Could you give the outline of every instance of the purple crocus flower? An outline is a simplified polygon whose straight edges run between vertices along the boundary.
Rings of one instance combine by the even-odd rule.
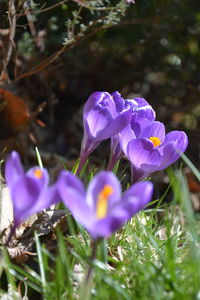
[[[89,154],[94,151],[101,141],[105,140],[115,135],[123,129],[129,122],[132,114],[132,110],[130,105],[121,97],[114,97],[110,94],[106,92],[94,92],[88,99],[85,105],[83,114],[84,134],[82,143],[81,147],[80,162],[79,167],[76,173],[79,173]]]
[[[33,214],[39,212],[43,209],[48,208],[54,203],[58,202],[58,195],[57,190],[55,185],[48,187],[49,178],[47,170],[37,166],[32,168],[25,173],[22,165],[20,159],[19,154],[14,150],[9,156],[6,161],[5,168],[5,174],[6,180],[10,193],[11,199],[13,203],[14,217],[14,223],[13,230],[21,223],[25,221],[29,217]]]
[[[121,147],[120,140],[120,136],[127,135],[126,140],[126,141],[135,138],[135,134],[133,130],[132,129],[132,125],[133,127],[135,123],[141,119],[143,119],[143,124],[146,120],[146,122],[154,121],[156,116],[155,112],[150,104],[143,98],[136,98],[132,99],[126,99],[125,102],[129,104],[131,106],[132,110],[132,114],[131,119],[129,123],[121,132],[111,138],[111,146],[109,164],[107,169],[111,171],[119,159],[121,159],[124,155],[124,154]],[[113,98],[117,100],[121,98],[121,95],[117,92],[115,92],[111,94]]]
[[[81,180],[70,172],[62,171],[58,180],[58,189],[60,193],[60,196],[76,220],[85,227],[94,240],[96,239],[110,236],[113,232],[117,230],[135,214],[146,206],[147,203],[151,200],[153,188],[152,183],[148,182],[140,182],[133,185],[122,195],[121,192],[121,186],[116,176],[112,172],[102,171],[95,176],[90,183],[86,192]]]
[[[182,131],[174,131],[170,132],[165,135],[165,128],[162,123],[157,121],[149,122],[149,120],[141,118],[135,122],[131,124],[131,129],[129,128],[121,134],[120,139],[122,148],[125,154],[131,163],[133,180],[136,181],[143,178],[156,171],[165,169],[170,165],[175,162],[186,149],[188,144],[188,139],[186,134]]]

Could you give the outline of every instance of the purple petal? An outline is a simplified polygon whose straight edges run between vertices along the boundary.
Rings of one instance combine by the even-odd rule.
[[[132,178],[134,182],[148,176],[150,173],[156,171],[160,163],[161,156],[158,150],[153,148],[152,142],[148,140],[142,139],[136,139],[131,141],[128,145],[127,150],[127,156],[131,163],[131,168]]]
[[[30,206],[29,209],[24,210],[24,212],[25,213],[21,214],[23,212],[19,212],[20,217],[24,216],[23,217],[24,220],[30,216],[37,213],[43,211],[41,210],[50,208],[51,205],[56,204],[61,200],[57,189],[57,185],[55,184],[48,188],[44,188],[40,193],[38,197],[36,198],[35,199],[35,203],[30,202]],[[20,224],[22,221],[21,219]]]
[[[145,118],[142,118],[136,115],[135,117],[133,114],[133,117],[131,121],[131,128],[135,135],[135,137],[139,138],[140,137],[144,137],[141,134],[141,133],[146,126],[147,128],[147,125],[149,125],[151,121]]]
[[[132,99],[137,102],[139,108],[140,107],[148,106],[150,104],[147,102],[148,101],[143,98],[138,98],[140,97]]]
[[[153,120],[151,121],[155,120],[156,115],[155,112],[152,107],[144,98],[134,98],[134,99],[138,104],[138,108],[135,109],[135,110],[137,113],[139,117],[143,118],[147,118],[149,120]]]
[[[125,102],[129,104],[131,107],[133,111],[138,107],[138,105],[137,101],[136,101],[133,99],[125,99]]]
[[[130,120],[131,116],[131,111],[130,107],[128,107],[125,109],[120,113],[118,115],[115,119],[110,119],[104,120],[105,128],[104,128],[98,132],[94,140],[95,142],[96,143],[107,139],[117,134],[127,125]],[[107,121],[107,125],[106,127],[106,123]]]
[[[128,144],[131,140],[136,138],[136,137],[133,130],[132,131],[131,124],[128,124],[120,133],[119,135],[120,143],[122,149],[125,154],[127,155],[127,146]]]
[[[153,165],[158,166],[160,162],[161,156],[158,150],[157,149],[153,149],[153,145],[152,145],[151,141],[150,141],[143,139],[136,139],[129,142],[129,143],[127,147],[127,155],[130,160],[132,164],[138,168],[140,168],[142,164]]]
[[[121,112],[124,108],[125,104],[125,100],[121,97],[121,94],[117,91],[114,92],[110,95],[112,96],[115,103],[117,112]]]
[[[103,237],[106,238],[112,234],[115,231],[122,227],[124,223],[128,221],[132,216],[145,207],[147,203],[151,200],[153,189],[152,183],[148,182],[141,182],[136,184],[135,184],[126,192],[122,198],[112,209],[107,217],[101,220],[97,221],[91,226],[89,226],[88,230],[91,236],[95,239]]]
[[[62,200],[66,206],[71,212],[77,221],[87,228],[91,222],[93,222],[94,218],[94,214],[92,212],[90,208],[87,204],[85,200],[85,190],[83,185],[80,179],[71,173],[70,172],[62,171],[60,174],[58,181],[58,189],[60,196]]]
[[[162,158],[160,163],[158,167],[158,170],[161,170],[167,167],[176,161],[180,156],[181,155],[180,152],[182,153],[186,150],[188,143],[188,139],[186,134],[182,131],[172,131],[166,135],[166,137],[162,145],[162,147],[163,148],[159,149],[162,154]]]
[[[118,92],[116,92],[111,95],[106,92],[96,92],[91,95],[88,99],[85,105],[83,117],[84,125],[84,135],[82,143],[81,152],[84,153],[90,153],[97,147],[100,142],[113,136],[117,134],[127,125],[130,120],[132,113],[130,105],[126,104],[124,100]]]
[[[111,138],[111,156],[114,157],[114,158],[119,160],[120,159],[123,157],[123,154],[120,143],[120,138],[118,133],[117,135],[116,135],[112,137]]]
[[[123,195],[122,200],[125,204],[126,200],[128,202],[133,202],[134,204],[133,206],[135,207],[134,213],[136,213],[140,210],[144,208],[151,199],[153,191],[153,184],[150,182],[144,181],[146,182],[140,182],[133,184]],[[135,199],[130,199],[133,198]]]
[[[59,176],[59,180],[58,178],[59,184],[63,187],[61,188],[65,189],[60,192],[65,194],[66,191],[64,190],[67,190],[67,194],[72,194],[74,193],[80,195],[85,196],[85,189],[83,184],[81,180],[75,175],[68,171],[62,171]]]
[[[91,95],[87,101],[85,105],[84,113],[83,118],[84,122],[85,136],[92,140],[94,138],[99,141],[104,139],[109,138],[114,134],[112,133],[106,134],[108,127],[113,124],[113,119],[118,116],[117,107],[122,106],[122,110],[123,108],[123,101],[120,102],[118,98],[119,95],[115,95],[117,103],[115,103],[114,99],[109,93],[103,92],[96,92]],[[123,115],[129,107],[126,109],[120,111],[123,117]],[[115,130],[114,130],[117,134],[119,130],[116,132],[116,128]]]
[[[160,122],[157,121],[153,122],[148,125],[142,130],[141,135],[140,137],[147,138],[154,137],[158,137],[160,139],[161,143],[164,141],[165,135],[165,128],[163,124]]]
[[[92,237],[94,239],[102,238],[106,238],[110,236],[113,232],[122,227],[123,223],[122,218],[115,216],[110,215],[105,218],[97,221],[90,225],[87,229],[89,233]]]
[[[14,217],[15,223],[19,224],[34,213],[35,212],[33,208],[35,205],[40,195],[41,191],[40,187],[38,184],[37,180],[34,179],[29,177],[23,176],[16,180],[15,182],[10,189],[11,199],[13,203],[14,213]],[[41,202],[40,204],[40,208],[46,208],[46,203]]]
[[[49,208],[51,205],[56,204],[61,201],[61,198],[59,192],[58,193],[57,183],[54,184],[50,186],[46,189],[43,190],[40,196],[40,199],[37,201],[38,205],[40,201],[46,202],[46,208]],[[38,207],[36,203],[36,208]],[[41,200],[41,199],[45,199],[46,200]]]
[[[135,4],[135,0],[127,0],[125,1],[129,4]]]
[[[96,205],[98,197],[98,196],[106,185],[109,185],[113,190],[112,194],[109,196],[108,203],[108,213],[111,208],[114,204],[120,200],[121,192],[121,187],[119,182],[117,178],[114,174],[114,173],[106,171],[102,171],[97,174],[92,180],[89,184],[86,197],[86,201],[89,206],[93,211],[96,216]]]
[[[91,94],[85,104],[84,108],[84,112],[83,112],[85,116],[86,116],[88,112],[90,112],[91,109],[97,104],[102,101],[103,97],[104,97],[104,93],[100,92],[95,92]]]
[[[89,127],[87,123],[88,122],[85,122],[84,127],[84,133],[81,145],[81,151],[82,155],[84,155],[88,154],[88,155],[95,150],[98,145],[99,145],[100,141],[98,141],[98,139],[93,137],[90,132]]]
[[[99,111],[107,109],[112,117],[115,117],[116,115],[116,106],[114,101],[112,97],[109,93],[105,92],[95,92],[89,97],[84,107],[84,111],[83,113],[84,119],[86,119],[91,110],[99,110]]]
[[[92,137],[96,138],[99,133],[101,136],[101,131],[105,130],[108,125],[112,122],[112,118],[110,113],[107,108],[103,109],[102,109],[98,107],[96,108],[91,110],[87,115],[87,119],[85,119],[85,123],[87,123],[90,135],[92,135]]]
[[[5,175],[7,183],[8,186],[10,187],[19,177],[24,175],[24,172],[19,155],[16,151],[12,151],[10,155],[8,157],[5,164]]]
[[[47,188],[49,182],[49,178],[48,171],[46,169],[42,168],[38,167],[40,166],[36,166],[30,169],[29,170],[26,174],[26,176],[32,178],[37,181],[40,187],[40,189]]]

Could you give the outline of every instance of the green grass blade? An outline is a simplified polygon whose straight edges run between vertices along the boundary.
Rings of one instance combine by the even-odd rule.
[[[45,295],[46,281],[45,267],[44,265],[42,253],[41,244],[38,236],[36,230],[34,233],[36,245],[37,252],[38,256],[38,260],[39,266],[41,277],[42,286],[44,295]]]
[[[39,164],[40,168],[43,168],[43,165],[41,157],[39,151],[37,147],[35,147],[36,155],[38,162],[38,166]]]

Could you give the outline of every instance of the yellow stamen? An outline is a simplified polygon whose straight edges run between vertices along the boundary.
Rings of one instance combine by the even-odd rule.
[[[113,188],[109,185],[105,185],[98,195],[96,209],[96,217],[99,219],[101,219],[105,217],[107,213],[108,204],[108,200],[110,196],[113,192]]]
[[[151,137],[149,138],[153,143],[154,147],[158,147],[161,143],[161,140],[157,137]]]
[[[36,169],[34,172],[34,176],[39,179],[41,179],[43,175],[42,171],[40,169]]]

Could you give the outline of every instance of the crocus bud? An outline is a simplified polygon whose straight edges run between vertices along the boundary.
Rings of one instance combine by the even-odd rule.
[[[80,158],[80,164],[77,172],[78,174],[82,166],[83,162],[85,162],[89,154],[94,151],[101,141],[108,139],[120,132],[130,121],[132,114],[132,109],[130,105],[121,97],[116,97],[106,92],[94,92],[88,99],[85,105],[83,114],[84,134],[82,142]]]

